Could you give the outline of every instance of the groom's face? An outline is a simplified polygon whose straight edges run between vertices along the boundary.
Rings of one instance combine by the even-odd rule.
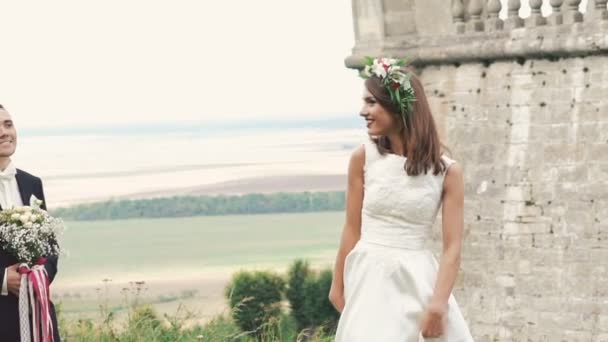
[[[15,151],[16,147],[17,139],[16,129],[15,129],[11,115],[4,109],[0,108],[0,157],[9,157],[13,155]]]

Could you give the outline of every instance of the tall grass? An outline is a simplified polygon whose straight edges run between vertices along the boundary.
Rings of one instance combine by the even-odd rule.
[[[119,307],[110,307],[105,291],[100,291],[99,307],[99,319],[80,319],[69,321],[61,314],[61,302],[56,306],[58,316],[60,333],[63,341],[88,342],[185,342],[194,341],[217,342],[221,341],[252,342],[280,341],[325,342],[333,341],[333,337],[326,334],[322,327],[314,330],[309,330],[298,331],[295,319],[289,314],[283,313],[277,317],[275,321],[269,322],[249,331],[242,331],[232,319],[228,313],[220,314],[204,324],[197,323],[198,316],[189,310],[185,305],[180,305],[175,313],[171,315],[159,315],[152,306],[146,304],[142,297],[145,290],[145,283],[138,282],[123,290],[123,305]],[[122,309],[124,317],[119,318],[118,314]]]

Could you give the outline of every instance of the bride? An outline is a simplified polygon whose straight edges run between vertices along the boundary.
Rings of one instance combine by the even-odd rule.
[[[473,341],[467,325],[451,292],[459,271],[463,225],[464,188],[462,170],[458,163],[444,155],[433,118],[421,83],[417,77],[404,67],[404,61],[386,58],[368,59],[361,76],[365,79],[364,102],[360,115],[366,120],[369,137],[351,156],[348,173],[346,220],[335,264],[335,274],[329,296],[332,303],[341,314],[335,341],[351,342],[362,341],[396,341],[417,342],[421,338],[436,338],[441,341]],[[443,220],[443,250],[439,263],[425,246],[440,207]]]

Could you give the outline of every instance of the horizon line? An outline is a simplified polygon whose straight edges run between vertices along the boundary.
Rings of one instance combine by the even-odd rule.
[[[252,130],[271,130],[279,128],[284,129],[305,129],[316,128],[320,129],[351,128],[360,128],[360,120],[356,114],[329,114],[325,117],[301,117],[294,119],[280,118],[254,119],[219,121],[202,120],[198,121],[187,120],[161,121],[142,123],[129,122],[125,123],[111,123],[84,125],[72,125],[32,127],[24,127],[18,129],[21,136],[54,136],[97,135],[151,134],[174,133],[213,133],[219,129],[235,131]]]

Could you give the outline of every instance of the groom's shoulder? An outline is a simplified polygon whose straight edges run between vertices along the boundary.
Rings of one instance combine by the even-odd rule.
[[[21,169],[17,169],[17,173],[24,179],[30,181],[42,182],[41,178],[38,177],[28,172]]]

